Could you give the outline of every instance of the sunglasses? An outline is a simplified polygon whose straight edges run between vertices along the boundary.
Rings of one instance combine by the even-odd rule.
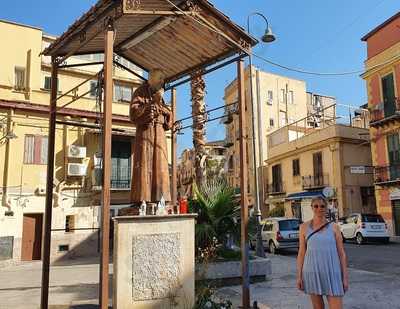
[[[320,204],[320,205],[317,204],[312,206],[314,207],[312,208],[316,209],[320,208],[321,209],[325,209],[325,205],[324,204]]]

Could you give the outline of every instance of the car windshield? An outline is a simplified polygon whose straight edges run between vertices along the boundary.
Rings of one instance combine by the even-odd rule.
[[[279,221],[279,229],[282,231],[299,230],[299,221],[297,220],[281,220],[283,221]]]
[[[381,215],[362,215],[362,222],[369,223],[383,223],[385,222]]]

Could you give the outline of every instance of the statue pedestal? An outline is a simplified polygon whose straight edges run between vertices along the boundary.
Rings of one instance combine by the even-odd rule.
[[[169,215],[165,216],[141,216],[119,217],[114,218],[114,265],[113,288],[113,309],[139,309],[192,308],[195,301],[194,282],[195,278],[194,259],[194,229],[196,215]]]

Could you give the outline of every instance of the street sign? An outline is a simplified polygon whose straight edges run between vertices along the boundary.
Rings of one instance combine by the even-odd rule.
[[[350,169],[350,173],[353,174],[364,174],[366,173],[366,169],[365,166],[351,166]]]

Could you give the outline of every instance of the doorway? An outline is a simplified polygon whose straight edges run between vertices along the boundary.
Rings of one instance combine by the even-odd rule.
[[[21,260],[26,261],[41,260],[42,246],[42,238],[43,218],[43,214],[24,214],[23,219],[22,249],[21,252]]]
[[[400,236],[400,200],[394,200],[396,201],[392,201],[393,211],[393,219],[394,233],[396,236]]]

